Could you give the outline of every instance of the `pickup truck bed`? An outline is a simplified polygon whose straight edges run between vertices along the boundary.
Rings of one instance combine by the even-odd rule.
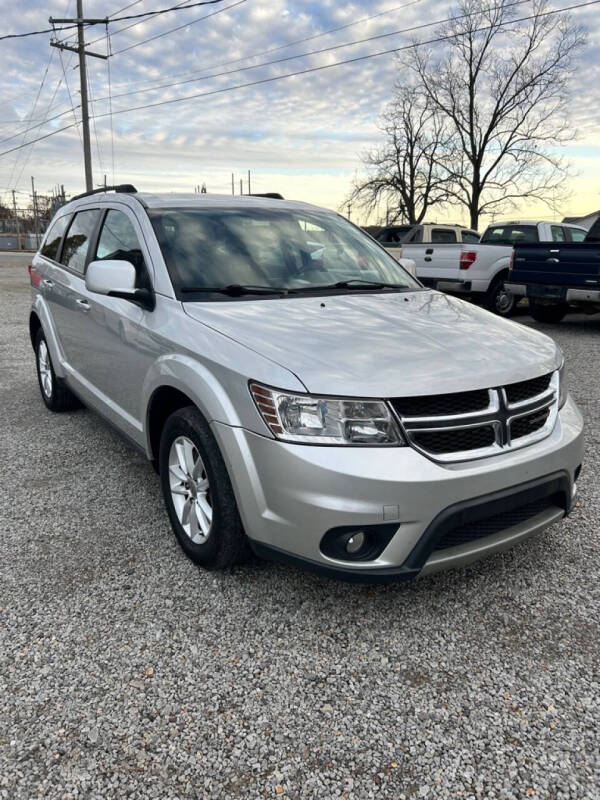
[[[570,308],[578,308],[589,313],[600,311],[600,242],[591,241],[582,243],[566,243],[524,244],[515,246],[512,267],[505,285],[512,294],[529,297],[531,314],[534,318],[544,322],[559,322]]]

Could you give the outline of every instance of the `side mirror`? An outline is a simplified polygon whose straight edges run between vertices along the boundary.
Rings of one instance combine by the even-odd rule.
[[[154,296],[148,289],[136,289],[136,271],[133,265],[128,261],[107,259],[94,261],[88,265],[85,277],[85,284],[88,291],[95,293],[129,300],[145,308],[154,309]]]

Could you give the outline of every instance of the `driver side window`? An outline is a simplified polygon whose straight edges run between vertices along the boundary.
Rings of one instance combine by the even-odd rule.
[[[150,288],[147,271],[137,233],[127,215],[120,211],[111,209],[106,214],[98,241],[96,253],[96,260],[107,260],[111,259],[127,261],[135,267],[136,273],[136,289]]]

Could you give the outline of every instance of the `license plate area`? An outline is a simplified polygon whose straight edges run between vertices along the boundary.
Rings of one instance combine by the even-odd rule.
[[[566,297],[566,288],[558,286],[551,286],[536,284],[529,284],[527,287],[527,296],[537,298],[557,300],[564,300]]]

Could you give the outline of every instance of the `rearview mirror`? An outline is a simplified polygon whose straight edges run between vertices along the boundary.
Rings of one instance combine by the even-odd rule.
[[[98,294],[125,299],[135,303],[146,309],[152,310],[155,305],[154,295],[149,289],[136,289],[136,270],[129,261],[108,259],[95,261],[88,265],[85,277],[85,284],[88,291]]]

